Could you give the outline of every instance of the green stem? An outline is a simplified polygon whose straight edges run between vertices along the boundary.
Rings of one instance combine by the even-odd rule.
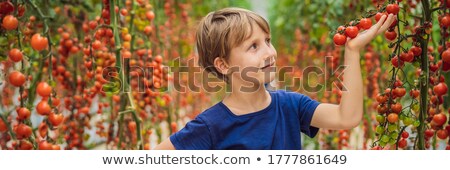
[[[140,129],[141,125],[141,121],[142,122],[139,118],[134,110],[131,113],[133,118],[136,123],[136,128],[137,126],[136,132],[137,137],[138,149],[141,150],[144,148],[144,143],[142,142],[142,138],[141,127]]]
[[[420,107],[421,105],[420,110],[419,118],[420,124],[418,128],[418,146],[417,144],[418,149],[423,150],[425,149],[425,139],[424,135],[425,127],[425,118],[427,114],[428,102],[428,90],[429,70],[428,51],[426,50],[428,46],[428,42],[431,36],[427,35],[426,39],[424,39],[420,38],[422,51],[421,58],[421,70],[422,72],[420,78]],[[423,8],[424,13],[423,14],[423,18],[421,21],[422,24],[426,22],[431,22],[431,15],[430,4],[428,0],[421,0]]]

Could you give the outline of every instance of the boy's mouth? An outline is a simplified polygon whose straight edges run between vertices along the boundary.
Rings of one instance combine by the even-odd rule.
[[[272,66],[276,63],[274,62],[271,63],[265,66],[260,68],[261,70]]]

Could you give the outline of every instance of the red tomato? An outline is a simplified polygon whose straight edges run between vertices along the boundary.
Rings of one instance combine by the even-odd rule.
[[[402,61],[411,62],[414,60],[414,56],[413,52],[409,51],[410,52],[403,52],[400,56],[400,58]]]
[[[22,60],[23,59],[23,55],[21,51],[19,49],[15,48],[14,48],[9,51],[9,55],[8,55],[11,60],[15,62],[18,62]]]
[[[405,131],[403,131],[401,135],[403,139],[404,138],[408,138],[409,137],[409,133]]]
[[[416,90],[411,90],[410,92],[410,96],[413,98],[417,98],[418,97],[420,93],[419,90],[418,90],[414,89]]]
[[[413,46],[413,48],[412,46],[410,50],[413,52],[414,56],[418,56],[421,55],[422,51],[421,47],[415,46]]]
[[[0,14],[1,14],[5,15],[10,13],[14,11],[14,5],[9,1],[4,1],[6,2],[1,2],[0,5]]]
[[[20,108],[17,112],[18,114],[18,118],[21,120],[24,120],[29,118],[31,114],[30,110],[25,107]]]
[[[393,92],[395,96],[399,97],[403,97],[406,93],[406,92],[405,88],[395,88]]]
[[[450,25],[450,16],[446,15],[447,16],[443,16],[439,21],[441,26],[445,27],[449,27]]]
[[[48,130],[47,132],[48,127],[46,123],[45,122],[41,122],[41,123],[38,127],[38,131],[40,136],[42,137],[46,137],[47,135]]]
[[[163,60],[161,55],[157,55],[156,57],[155,55],[154,61],[155,61],[160,64],[161,62],[162,64],[162,60]]]
[[[390,4],[386,6],[386,10],[388,14],[392,14],[397,15],[400,9],[398,5],[396,4]]]
[[[391,40],[389,41],[393,41],[397,36],[397,33],[394,31],[386,31],[385,34],[386,39]]]
[[[17,137],[18,139],[22,139],[30,137],[32,133],[32,128],[27,125],[21,123],[21,124],[18,125],[16,131]]]
[[[13,30],[17,28],[18,26],[18,22],[17,18],[11,15],[8,15],[3,18],[2,26],[7,30]]]
[[[438,138],[443,140],[447,139],[448,135],[448,132],[445,130],[441,129],[439,130],[438,130],[436,134]]]
[[[52,144],[47,142],[47,141],[44,140],[44,141],[39,142],[38,147],[39,150],[52,150],[53,148]]]
[[[99,50],[100,49],[102,45],[100,41],[99,40],[95,40],[92,44],[92,48],[95,50]]]
[[[128,10],[124,8],[122,9],[121,9],[120,13],[122,14],[120,15],[126,16],[128,14]]]
[[[348,36],[350,38],[354,38],[358,35],[359,29],[355,26],[350,26],[346,28],[345,31],[346,36]]]
[[[396,123],[398,120],[398,115],[394,113],[390,113],[392,114],[389,114],[387,118],[388,120],[388,122],[392,123]]]
[[[50,96],[50,95],[52,91],[52,87],[47,84],[49,83],[44,82],[40,82],[38,85],[36,90],[39,95],[43,97],[47,97]]]
[[[32,150],[33,148],[32,142],[31,144],[29,141],[25,140],[21,140],[20,143],[19,149],[22,150]]]
[[[147,13],[146,11],[146,16],[148,20],[152,21],[155,17],[155,15],[153,11],[148,11]]]
[[[430,129],[426,129],[424,133],[425,137],[430,138],[434,136],[434,130]]]
[[[380,103],[385,103],[387,101],[388,97],[384,95],[380,95],[380,93],[376,98],[377,102]]]
[[[442,54],[442,58],[443,62],[450,63],[450,49],[445,50]]]
[[[53,126],[57,126],[60,125],[64,118],[65,117],[61,114],[50,113],[50,116],[49,114],[48,119]]]
[[[137,126],[135,121],[131,121],[128,123],[128,127],[130,131],[130,132],[135,133],[136,131]]]
[[[376,23],[377,22],[380,20],[383,15],[387,15],[384,13],[377,13],[375,16]]]
[[[395,103],[397,104],[392,104],[391,107],[392,112],[397,113],[397,114],[401,112],[402,109],[402,105],[399,103]]]
[[[346,43],[347,37],[345,35],[337,33],[337,34],[334,35],[333,40],[336,46],[337,45],[344,45]]]
[[[391,63],[394,67],[398,68],[399,66],[402,67],[403,67],[404,63],[401,59],[400,61],[397,56],[396,56],[392,58]]]
[[[36,107],[36,110],[38,114],[43,115],[43,116],[46,115],[50,114],[51,110],[51,108],[47,101],[41,101],[41,103],[40,101]]]
[[[26,79],[24,75],[20,72],[18,71],[14,71],[10,73],[9,78],[9,82],[13,85],[17,87],[21,86],[25,83]]]
[[[439,83],[435,86],[433,87],[433,91],[439,96],[445,95],[447,93],[448,89],[446,84],[441,82],[442,83]]]
[[[358,25],[359,27],[366,30],[370,28],[371,28],[372,24],[372,20],[369,18],[365,18],[361,19]]]
[[[398,147],[401,148],[405,148],[407,145],[407,141],[404,139],[400,139],[398,143]]]
[[[441,126],[446,123],[447,119],[446,115],[442,113],[438,113],[440,114],[435,114],[433,117],[433,122],[437,123],[436,124],[436,125]]]
[[[32,48],[38,51],[41,51],[47,48],[48,44],[48,39],[46,37],[42,37],[39,33],[37,33],[33,35],[31,39],[31,44]]]
[[[4,120],[0,118],[0,132],[6,132],[8,130],[7,126],[5,122],[2,121]]]

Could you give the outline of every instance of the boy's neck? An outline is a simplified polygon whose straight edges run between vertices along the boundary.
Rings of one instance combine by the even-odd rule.
[[[222,100],[222,103],[226,105],[235,115],[242,115],[255,112],[262,110],[270,105],[272,99],[269,93],[266,89],[264,85],[250,92],[243,92],[239,88],[235,89],[233,88],[232,92]]]

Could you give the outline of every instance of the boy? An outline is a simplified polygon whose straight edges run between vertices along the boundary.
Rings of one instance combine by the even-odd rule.
[[[154,149],[273,149],[301,149],[300,133],[302,132],[311,137],[315,136],[319,128],[334,129],[350,129],[357,126],[362,118],[363,108],[363,89],[360,67],[360,55],[359,51],[377,35],[386,31],[394,19],[394,15],[384,16],[372,27],[346,43],[344,56],[346,68],[343,80],[344,85],[347,90],[343,92],[340,105],[320,103],[302,94],[280,90],[272,91],[266,90],[264,84],[270,82],[275,78],[274,65],[277,53],[270,41],[270,29],[267,21],[254,12],[238,8],[226,8],[221,10],[209,13],[200,23],[196,38],[200,65],[210,72],[229,83],[231,87],[232,92],[220,102],[198,115],[195,119],[187,123],[185,127],[158,145]]]

